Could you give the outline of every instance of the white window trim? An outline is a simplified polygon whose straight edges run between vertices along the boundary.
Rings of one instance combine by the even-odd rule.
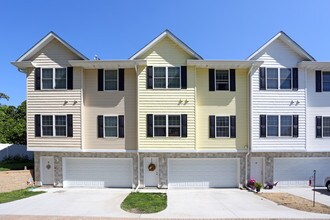
[[[158,138],[181,138],[182,136],[182,121],[181,114],[153,114],[153,137]],[[169,126],[169,122],[168,117],[171,116],[179,116],[180,118],[180,125],[179,129],[180,131],[180,135],[178,136],[169,136],[168,133]],[[166,135],[164,136],[155,136],[155,116],[166,116],[166,122],[165,127]]]
[[[330,137],[330,136],[324,136],[324,129],[323,131],[324,127],[324,124],[323,126],[324,120],[324,118],[330,118],[330,116],[321,116],[322,118],[322,122],[321,126],[322,132],[322,138],[324,138],[329,139]]]
[[[268,115],[266,115],[266,137],[269,138],[293,138],[293,115],[279,114],[281,115],[270,114]],[[291,128],[291,136],[281,136],[281,116],[291,116],[291,123],[292,121]],[[277,116],[278,118],[278,136],[268,136],[268,116]]]
[[[104,69],[103,72],[103,91],[110,92],[119,91],[119,69]],[[116,70],[117,78],[117,89],[115,90],[106,89],[105,84],[106,81],[105,76],[105,72],[108,70]]]
[[[321,91],[324,92],[330,92],[330,90],[328,91],[324,91],[323,80],[324,82],[323,78],[324,74],[323,76],[324,72],[329,73],[330,73],[330,71],[322,71],[321,78]]]
[[[230,89],[230,69],[215,69],[214,72],[215,70],[214,75],[214,81],[215,91],[221,91],[219,92],[224,91],[230,91],[231,87]],[[218,70],[226,70],[228,75],[228,90],[218,90],[217,88],[217,84],[216,80],[217,82],[216,71]]]
[[[153,89],[160,90],[165,90],[163,89],[169,90],[167,89],[171,90],[175,90],[182,89],[181,84],[181,66],[153,66]],[[179,85],[181,85],[177,88],[168,88],[168,68],[171,67],[179,68],[179,78],[180,80]],[[166,87],[164,88],[155,88],[155,79],[154,75],[155,71],[154,69],[155,67],[158,68],[165,68],[165,83]]]
[[[215,123],[214,121],[215,125],[215,138],[223,139],[227,139],[231,137],[231,127],[230,116],[228,115],[216,115],[215,118]],[[229,121],[229,125],[228,128],[229,132],[228,133],[229,135],[225,137],[223,136],[218,136],[217,133],[217,128],[218,126],[216,124],[217,117],[227,117]],[[221,90],[219,91],[223,91],[225,90]]]
[[[67,82],[68,78],[67,71],[67,67],[43,67],[45,68],[41,68],[40,81],[41,86],[41,90],[47,90],[45,91],[54,90],[58,91],[63,90],[67,90]],[[51,89],[44,89],[43,86],[43,69],[52,69],[53,72],[52,77],[53,75],[53,88]],[[56,89],[56,69],[65,69],[65,76],[66,74],[65,80],[66,78],[65,88],[61,89]]]
[[[271,91],[292,91],[293,89],[293,68],[280,67],[266,67],[265,82],[266,90]],[[290,69],[291,73],[291,88],[289,89],[281,89],[280,86],[281,83],[280,72],[281,69]],[[277,82],[278,88],[276,89],[268,89],[268,85],[267,81],[268,77],[267,76],[268,70],[269,68],[272,69],[278,69],[277,78]]]
[[[53,138],[51,137],[59,138],[63,138],[68,137],[68,135],[67,137],[68,133],[67,129],[68,127],[67,118],[67,114],[58,114],[54,115],[50,114],[44,114],[39,117],[41,117],[40,121],[41,119],[41,125],[40,123],[41,129],[41,137],[45,137],[46,138],[48,137]],[[55,129],[56,125],[55,116],[65,116],[66,120],[66,135],[64,136],[56,136],[56,127]],[[43,116],[52,116],[53,124],[52,126],[53,134],[52,136],[48,135],[43,135]]]
[[[115,139],[119,138],[119,115],[103,115],[103,138],[110,139]],[[106,125],[105,127],[105,118],[107,117],[116,117],[117,119],[117,136],[115,137],[106,136],[105,129]]]

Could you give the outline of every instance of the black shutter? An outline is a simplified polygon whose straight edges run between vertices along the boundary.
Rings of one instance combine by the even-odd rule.
[[[236,116],[230,116],[230,138],[236,138]]]
[[[215,117],[214,115],[210,115],[209,118],[209,137],[211,138],[215,138]]]
[[[298,91],[298,68],[292,68],[293,72],[293,89],[294,91]]]
[[[266,115],[260,115],[260,137],[266,137]]]
[[[181,89],[187,89],[187,66],[181,66]]]
[[[322,138],[322,116],[316,116],[316,138]]]
[[[153,89],[153,66],[147,66],[147,89]]]
[[[98,115],[97,118],[97,122],[98,134],[98,138],[102,138],[104,137],[103,130],[103,115]]]
[[[259,82],[260,90],[266,90],[266,71],[265,67],[260,67],[259,70]]]
[[[322,84],[321,76],[322,78],[321,72],[320,70],[316,70],[315,72],[316,78],[315,77],[316,83],[316,92],[322,92],[322,87],[321,82]]]
[[[215,70],[213,69],[209,69],[209,91],[215,91]]]
[[[67,136],[69,137],[73,137],[73,116],[72,114],[68,114],[67,117]]]
[[[181,117],[181,137],[187,137],[187,114],[182,114]]]
[[[105,89],[103,88],[104,82],[103,78],[104,76],[104,70],[102,69],[98,69],[98,91],[102,91]]]
[[[120,115],[118,116],[119,120],[119,138],[124,138],[124,115]]]
[[[38,115],[35,115],[35,137],[40,137],[41,135],[41,118],[40,114],[36,114]]]
[[[119,69],[119,78],[118,76],[119,80],[119,91],[124,91],[124,86],[125,82],[124,71],[125,73],[124,69]]]
[[[299,116],[297,115],[293,115],[293,137],[298,137],[299,135]]]
[[[236,73],[235,69],[230,69],[230,91],[236,91],[236,82],[235,77],[236,79],[235,75],[235,71]]]
[[[147,114],[147,137],[153,137],[153,115],[151,114]]]
[[[35,90],[40,90],[41,86],[41,79],[40,81],[41,69],[39,68],[35,68],[34,75],[35,73]]]
[[[68,90],[72,90],[73,88],[73,67],[67,67],[67,88]]]

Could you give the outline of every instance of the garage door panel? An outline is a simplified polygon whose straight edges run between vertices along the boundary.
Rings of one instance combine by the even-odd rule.
[[[169,188],[202,188],[225,187],[238,187],[238,159],[169,159],[169,165],[168,176]]]
[[[128,187],[132,187],[132,159],[121,159],[97,158],[64,158],[63,161],[64,165],[63,170],[64,187]]]
[[[330,158],[274,158],[274,181],[279,181],[279,186],[307,186],[309,179],[313,177],[313,171],[316,170],[316,186],[323,186],[325,177],[330,176]]]

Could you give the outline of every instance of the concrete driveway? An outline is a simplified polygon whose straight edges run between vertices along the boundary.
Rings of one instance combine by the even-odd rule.
[[[293,218],[330,219],[330,215],[326,215],[303,212],[291,209],[281,206],[255,195],[255,194],[237,189],[221,189],[199,190],[168,190],[168,208],[161,212],[154,214],[145,214],[141,215],[128,213],[120,209],[121,201],[132,191],[128,189],[50,189],[47,193],[32,197],[0,205],[0,215],[20,215],[65,216],[84,216],[126,218],[226,218]]]

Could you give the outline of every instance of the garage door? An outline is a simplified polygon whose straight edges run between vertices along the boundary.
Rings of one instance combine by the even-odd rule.
[[[204,188],[227,187],[238,187],[239,177],[239,159],[190,159],[176,159],[168,159],[168,188]]]
[[[67,158],[63,158],[63,186],[66,187],[132,187],[132,159],[128,158]]]
[[[309,180],[313,175],[313,170],[316,170],[316,186],[324,186],[324,179],[326,176],[330,176],[330,158],[274,158],[274,181],[279,181],[278,185],[287,186],[307,186]]]

